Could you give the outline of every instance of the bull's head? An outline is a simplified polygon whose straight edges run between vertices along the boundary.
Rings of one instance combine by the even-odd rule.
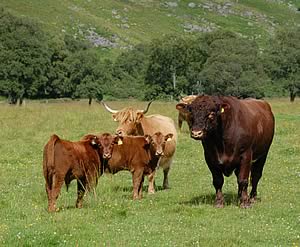
[[[164,136],[161,132],[157,132],[151,136],[149,135],[145,135],[146,142],[150,145],[150,149],[154,154],[156,156],[163,156],[164,154],[166,143],[167,142],[172,140],[173,136],[173,134],[172,133],[165,135]]]
[[[218,120],[219,116],[226,110],[230,107],[226,104],[221,104],[215,97],[207,96],[198,96],[192,103],[188,105],[182,103],[176,104],[176,110],[183,111],[188,114],[191,122],[191,138],[198,140],[202,140],[206,138],[208,134],[216,130],[218,125]]]
[[[110,108],[107,104],[102,101],[101,102],[105,108],[108,112],[112,113],[113,120],[118,122],[120,124],[119,125],[116,130],[116,134],[121,136],[126,135],[142,135],[144,134],[140,123],[144,116],[148,111],[151,103],[153,102],[151,101],[149,102],[145,110],[135,110],[132,108],[127,108],[120,110],[114,110]]]

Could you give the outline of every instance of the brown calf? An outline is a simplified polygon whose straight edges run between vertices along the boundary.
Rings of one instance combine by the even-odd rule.
[[[57,135],[52,135],[50,139],[44,148],[43,161],[43,171],[46,182],[46,190],[48,198],[48,211],[52,212],[57,210],[55,204],[60,192],[62,186],[65,181],[67,188],[73,179],[77,179],[77,196],[76,207],[78,208],[82,207],[82,199],[86,190],[90,190],[94,186],[96,186],[98,180],[98,176],[102,173],[101,162],[102,159],[106,159],[111,157],[113,141],[115,139],[109,134],[103,134],[99,136],[91,135],[87,135],[77,142],[73,142],[60,139]]]
[[[122,170],[128,170],[132,173],[133,187],[133,199],[142,199],[142,188],[145,175],[149,175],[153,173],[159,164],[160,158],[164,155],[166,143],[172,140],[174,134],[163,135],[160,131],[151,136],[150,135],[142,136],[121,136],[117,137],[118,145],[114,145],[112,156],[105,165],[105,169],[114,174]]]

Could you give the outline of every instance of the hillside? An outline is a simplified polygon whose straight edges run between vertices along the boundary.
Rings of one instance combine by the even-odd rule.
[[[288,1],[280,0],[216,0],[212,1],[202,0],[171,0],[167,1],[149,0],[79,0],[75,1],[67,0],[56,1],[52,0],[26,0],[21,3],[17,0],[2,1],[0,5],[15,15],[30,17],[39,22],[48,33],[55,35],[60,35],[64,33],[69,33],[77,37],[84,37],[92,42],[95,46],[124,49],[141,42],[145,42],[169,33],[189,34],[212,31],[218,29],[227,29],[255,39],[262,45],[266,42],[267,38],[273,33],[275,28],[296,25],[300,25],[300,0],[292,0]]]

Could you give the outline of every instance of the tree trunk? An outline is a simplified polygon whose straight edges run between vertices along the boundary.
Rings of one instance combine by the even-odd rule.
[[[295,91],[291,90],[290,93],[290,102],[294,102],[296,95]]]
[[[25,98],[21,97],[19,99],[19,106],[22,106],[23,102],[23,99]]]
[[[92,98],[90,96],[89,100],[89,104],[90,106],[92,102]]]

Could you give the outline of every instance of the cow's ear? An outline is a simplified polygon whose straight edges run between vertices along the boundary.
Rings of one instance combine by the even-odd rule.
[[[173,136],[173,134],[171,133],[167,134],[165,137],[165,141],[167,141],[167,142],[172,140]]]
[[[150,144],[152,140],[151,136],[150,135],[146,135],[144,136],[146,143],[146,144]]]
[[[179,111],[188,113],[189,112],[187,106],[187,104],[185,103],[179,103],[176,105],[176,109]]]
[[[226,112],[230,109],[230,105],[226,103],[222,103],[224,104],[221,104],[219,113],[220,112],[222,114]]]
[[[114,143],[118,145],[122,145],[123,143],[123,136],[116,136],[114,142]]]
[[[90,142],[93,147],[99,147],[100,145],[100,143],[97,137],[95,136],[91,138]]]
[[[140,122],[144,115],[144,113],[142,112],[137,112],[137,116],[136,121],[138,124]]]
[[[113,121],[117,121],[117,113],[113,113],[115,114],[112,114]]]

